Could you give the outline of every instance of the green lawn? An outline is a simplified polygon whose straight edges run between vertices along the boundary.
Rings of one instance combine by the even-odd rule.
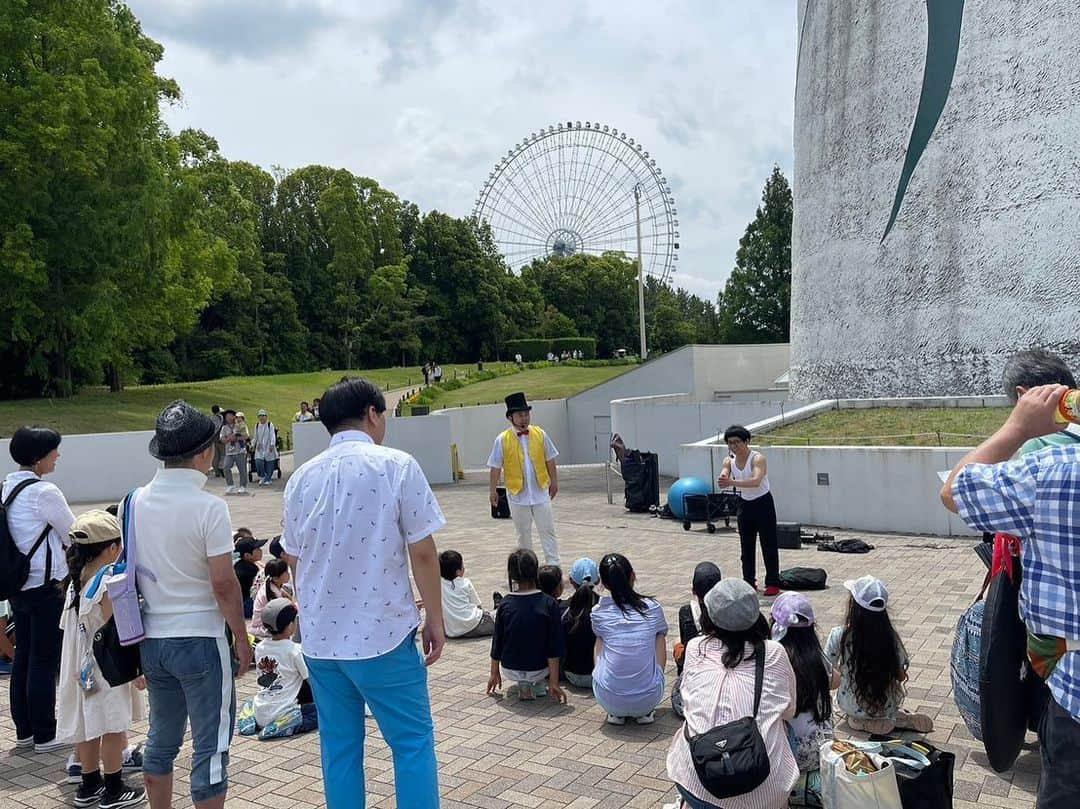
[[[637,366],[628,365],[594,367],[552,367],[524,370],[519,373],[472,384],[454,391],[441,393],[430,406],[431,411],[444,408],[482,404],[501,403],[510,392],[524,391],[529,400],[555,399],[567,397],[626,372]]]
[[[994,432],[1004,421],[1009,412],[1008,408],[876,408],[833,410],[755,437],[754,442],[760,445],[857,445],[921,446],[974,446]]]
[[[214,403],[244,411],[250,424],[255,424],[257,409],[266,408],[279,429],[286,430],[302,400],[310,401],[346,373],[359,374],[377,382],[384,389],[417,386],[423,381],[418,368],[387,368],[350,372],[334,371],[266,376],[224,378],[210,381],[132,387],[114,394],[103,388],[86,389],[70,399],[36,399],[0,401],[0,436],[9,436],[21,425],[35,423],[51,426],[66,434],[91,433],[152,429],[157,414],[165,404],[180,397],[207,411]],[[455,371],[462,374],[474,369],[475,365],[443,365],[444,378],[452,378]]]

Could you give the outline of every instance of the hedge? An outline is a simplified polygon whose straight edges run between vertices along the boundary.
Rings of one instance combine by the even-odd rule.
[[[523,362],[530,362],[546,360],[549,353],[559,355],[564,351],[570,352],[579,351],[584,359],[594,359],[596,355],[596,342],[595,338],[562,337],[553,339],[543,338],[517,339],[505,341],[504,348],[507,356],[512,358],[520,352]]]
[[[551,350],[554,354],[559,355],[564,351],[568,352],[572,355],[574,351],[580,352],[582,358],[587,360],[596,358],[596,338],[565,337],[552,340],[551,346]]]

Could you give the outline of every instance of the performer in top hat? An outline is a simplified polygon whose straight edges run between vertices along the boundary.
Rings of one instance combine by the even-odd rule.
[[[531,424],[531,407],[522,391],[506,396],[506,417],[511,426],[496,437],[487,465],[490,469],[490,499],[493,506],[498,506],[497,487],[501,473],[505,482],[512,518],[518,533],[518,543],[521,548],[532,549],[532,525],[535,521],[540,536],[546,565],[559,565],[559,555],[551,502],[558,492],[556,459],[559,453],[552,441],[542,429]]]

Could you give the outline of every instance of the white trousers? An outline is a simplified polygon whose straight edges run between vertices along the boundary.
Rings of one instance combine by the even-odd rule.
[[[552,503],[549,501],[541,504],[530,506],[510,503],[511,515],[518,534],[518,547],[533,550],[532,527],[534,520],[540,536],[544,557],[544,564],[560,565],[558,545],[553,518]]]

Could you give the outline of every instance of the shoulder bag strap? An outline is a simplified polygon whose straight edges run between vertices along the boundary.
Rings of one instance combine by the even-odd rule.
[[[134,575],[135,555],[135,540],[133,507],[135,498],[139,489],[138,487],[131,490],[123,501],[121,513],[121,522],[123,542],[121,553],[117,561],[117,565],[126,564],[126,568]]]
[[[44,582],[49,583],[52,567],[52,560],[51,545],[47,543],[47,538],[53,527],[47,522],[45,527],[26,555],[26,559],[32,559],[40,549],[44,542],[46,546],[46,554],[44,574]],[[36,477],[21,481],[15,486],[3,502],[5,510],[12,504],[18,494],[27,488],[42,481]]]
[[[13,487],[7,498],[2,502],[5,508],[9,507],[17,495],[30,486],[42,481],[40,480],[42,479],[34,477],[21,481]]]
[[[762,641],[757,644],[755,652],[755,691],[753,716],[756,720],[758,714],[761,698],[763,685],[765,654],[765,643]]]

